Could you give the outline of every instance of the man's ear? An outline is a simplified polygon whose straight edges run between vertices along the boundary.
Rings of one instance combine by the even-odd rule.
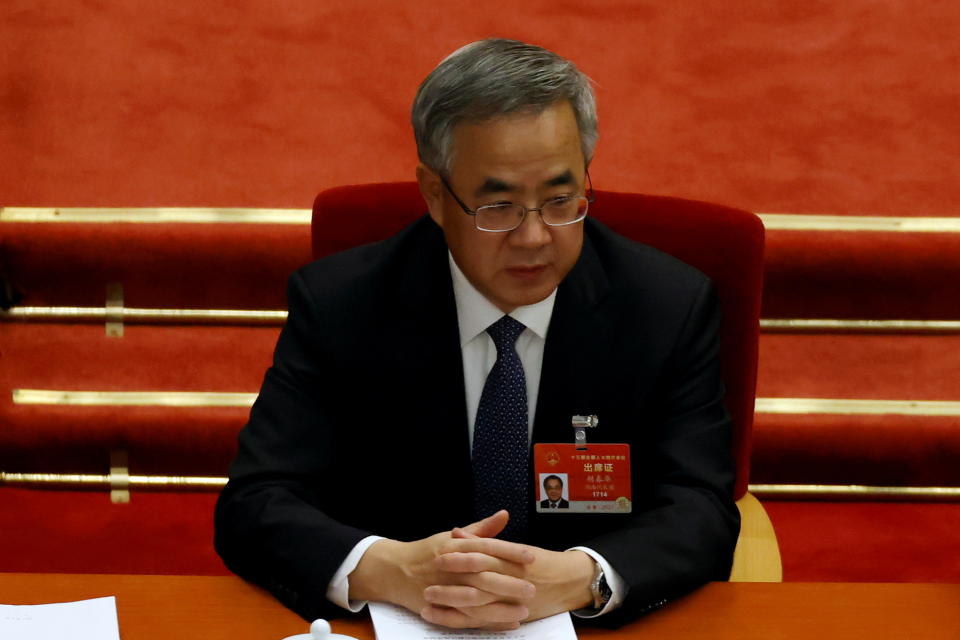
[[[416,177],[420,191],[427,205],[430,217],[440,226],[443,227],[443,186],[441,181],[439,175],[425,165],[421,163],[416,167]]]

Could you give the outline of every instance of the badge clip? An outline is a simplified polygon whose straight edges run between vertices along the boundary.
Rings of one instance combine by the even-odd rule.
[[[572,425],[574,429],[576,450],[587,450],[587,444],[586,429],[596,427],[599,422],[597,415],[584,416],[575,414],[572,418]]]

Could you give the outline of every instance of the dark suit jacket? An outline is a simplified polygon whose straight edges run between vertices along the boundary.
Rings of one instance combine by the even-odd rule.
[[[569,502],[565,499],[561,498],[561,499],[557,501],[557,509],[565,509],[569,508]],[[545,499],[540,502],[540,506],[543,508],[550,508],[550,499]]]
[[[296,271],[289,283],[289,316],[250,418],[239,437],[239,451],[216,509],[215,547],[231,570],[264,586],[306,619],[344,614],[324,597],[331,577],[355,543],[371,533],[408,541],[471,522],[472,481],[456,308],[442,230],[425,217],[392,238],[325,258]],[[597,414],[600,425],[590,430],[590,441],[631,444],[633,514],[568,514],[558,529],[556,517],[529,510],[531,542],[555,550],[583,544],[603,555],[626,580],[630,590],[620,611],[597,620],[617,624],[709,581],[728,578],[740,520],[731,494],[734,480],[729,419],[723,405],[718,358],[719,311],[712,284],[700,272],[649,247],[630,242],[588,218],[582,255],[559,288],[545,348],[532,442],[572,442],[571,415]]]

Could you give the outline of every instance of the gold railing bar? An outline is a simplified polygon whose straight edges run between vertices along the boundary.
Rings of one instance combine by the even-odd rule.
[[[111,479],[109,475],[93,474],[71,474],[49,473],[26,473],[4,472],[0,471],[0,484],[22,484],[31,485],[58,484],[73,485],[110,487]]]
[[[144,323],[181,324],[198,323],[276,325],[283,325],[287,316],[286,310],[192,309],[125,308],[110,311],[110,318],[121,318],[124,323]],[[108,309],[100,307],[24,306],[12,308],[8,311],[0,311],[0,321],[17,321],[102,323],[108,318]]]
[[[185,476],[160,476],[130,475],[130,485],[142,488],[151,487],[173,487],[207,489],[220,489],[226,485],[227,481],[227,477],[207,477]]]
[[[156,208],[72,207],[49,208],[37,207],[2,207],[0,211],[0,222],[59,223],[216,223],[263,224],[310,225],[312,213],[310,209],[166,207]]]
[[[960,217],[909,217],[887,216],[856,216],[796,214],[757,213],[767,230],[843,231],[954,233],[960,232]]]
[[[112,480],[111,475],[86,474],[27,473],[0,472],[0,485],[37,486],[48,486],[52,485],[94,487],[110,489]],[[227,477],[187,476],[147,475],[128,475],[125,487],[145,489],[152,488],[170,488],[219,490],[227,483]]]
[[[120,207],[1,207],[0,222],[67,223],[221,223],[309,225],[311,221],[311,210],[278,208],[178,207],[142,208]],[[930,232],[947,233],[960,232],[960,217],[921,217],[758,213],[767,230],[860,231],[902,232]]]
[[[960,320],[906,320],[830,319],[769,318],[760,320],[761,330],[773,332],[802,332],[829,331],[878,333],[887,332],[945,333],[960,332]],[[110,316],[120,318],[126,323],[146,323],[177,324],[198,323],[282,325],[288,316],[286,310],[134,308],[123,307],[109,312]],[[105,322],[108,316],[108,309],[101,307],[23,306],[13,308],[8,311],[0,310],[0,321],[75,322]]]
[[[140,391],[70,391],[56,390],[14,389],[12,393],[13,404],[30,405],[94,406],[155,406],[178,407],[251,407],[257,396],[257,393],[233,392]]]
[[[960,320],[896,320],[838,319],[768,319],[760,319],[760,326],[762,330],[772,332],[805,332],[824,331],[877,333],[892,332],[945,333],[960,332]]]
[[[960,499],[960,487],[933,487],[846,485],[794,484],[749,484],[748,490],[759,497],[770,498],[784,497],[807,498],[868,499],[902,499],[953,500]]]
[[[0,310],[0,320],[9,321],[23,321],[40,320],[75,322],[104,322],[107,316],[107,308],[101,307],[27,306],[14,307],[9,310]]]
[[[924,416],[960,416],[960,401],[920,401],[898,400],[846,399],[805,398],[756,398],[755,408],[757,413],[776,414],[806,414],[861,415],[901,415]]]
[[[861,499],[900,499],[951,500],[960,499],[960,487],[919,486],[906,486],[836,485],[810,484],[757,484],[749,484],[748,490],[755,495],[766,498],[793,497]],[[111,479],[109,475],[89,474],[31,473],[0,472],[0,485],[38,486],[51,485],[111,488]],[[209,476],[129,475],[129,485],[132,489],[169,488],[220,490],[227,483],[227,477]]]
[[[124,312],[125,319],[129,321],[179,320],[202,319],[208,319],[212,321],[253,321],[257,322],[272,321],[284,322],[287,317],[287,310],[246,310],[224,309],[151,309],[127,308]]]
[[[60,390],[14,389],[12,393],[13,404],[84,406],[156,406],[179,407],[251,407],[256,398],[257,393],[241,392],[136,391],[74,391]],[[811,398],[757,398],[755,408],[758,413],[779,414],[887,415],[942,416],[960,416],[960,401],[927,401]]]

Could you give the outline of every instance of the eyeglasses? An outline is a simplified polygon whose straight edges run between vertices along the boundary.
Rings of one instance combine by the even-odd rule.
[[[538,211],[545,225],[555,227],[566,226],[580,222],[586,217],[590,203],[594,201],[592,183],[588,172],[586,172],[587,196],[562,196],[548,200],[536,208],[528,208],[522,205],[508,202],[482,206],[472,210],[456,195],[444,177],[440,176],[442,183],[466,214],[473,216],[476,228],[482,231],[499,233],[512,231],[521,225],[529,211]]]

